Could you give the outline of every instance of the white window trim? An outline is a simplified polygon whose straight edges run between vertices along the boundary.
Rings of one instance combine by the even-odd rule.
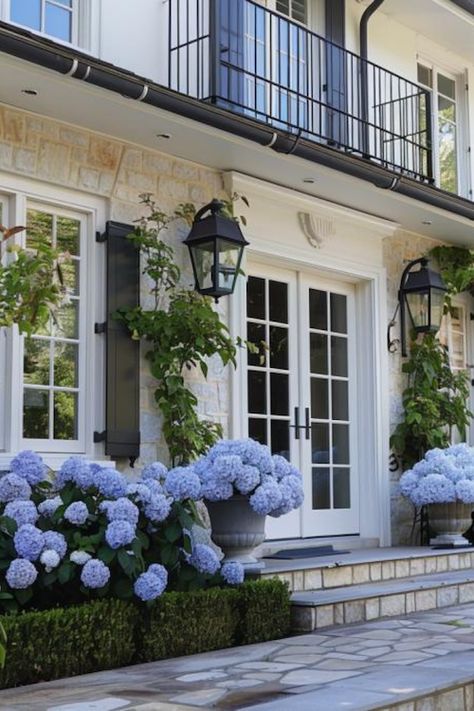
[[[471,178],[469,162],[469,103],[466,90],[467,82],[466,67],[460,64],[456,66],[449,65],[441,58],[429,54],[417,53],[416,62],[436,72],[441,72],[456,82],[456,105],[457,117],[456,121],[457,141],[457,159],[458,181],[457,194],[463,197],[471,198]],[[437,125],[434,102],[432,108],[433,121],[432,125],[433,139],[433,165],[436,186],[439,186],[439,162],[437,136],[435,138],[435,129]],[[437,93],[437,89],[433,87],[432,94]]]
[[[42,454],[48,466],[58,467],[64,459],[72,453],[87,456],[90,460],[104,461],[104,445],[93,443],[93,432],[105,430],[105,342],[103,336],[94,335],[94,323],[104,321],[106,312],[105,293],[105,251],[102,245],[96,243],[94,237],[97,230],[105,229],[106,207],[102,199],[12,176],[0,173],[0,192],[8,204],[10,224],[24,224],[27,201],[55,210],[82,214],[86,223],[87,237],[86,255],[89,261],[84,287],[84,294],[88,297],[83,308],[84,319],[87,315],[87,331],[85,339],[84,377],[82,414],[83,426],[83,440],[78,446],[72,447],[57,445],[46,449],[44,440],[36,441],[22,439],[21,429],[22,407],[22,339],[14,327],[7,335],[6,372],[9,376],[4,397],[4,445],[0,455],[0,471],[22,447],[37,448]],[[20,245],[23,238],[20,233],[16,239]]]
[[[101,0],[75,0],[72,15],[72,42],[67,42],[53,35],[50,35],[27,26],[18,24],[10,20],[10,4],[11,0],[0,0],[0,16],[2,20],[15,26],[24,29],[68,47],[76,48],[89,53],[95,56],[99,56],[100,48],[100,21],[101,15],[100,8]]]

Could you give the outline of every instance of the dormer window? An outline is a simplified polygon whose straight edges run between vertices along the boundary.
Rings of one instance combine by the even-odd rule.
[[[10,0],[10,21],[20,25],[42,33],[56,39],[69,43],[75,42],[76,22],[75,16],[77,0]]]

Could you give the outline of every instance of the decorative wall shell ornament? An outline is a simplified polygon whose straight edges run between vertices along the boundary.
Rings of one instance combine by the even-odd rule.
[[[335,234],[335,228],[334,223],[331,219],[315,215],[315,214],[307,212],[298,212],[298,218],[301,230],[307,239],[310,245],[319,250],[323,245],[327,238]]]

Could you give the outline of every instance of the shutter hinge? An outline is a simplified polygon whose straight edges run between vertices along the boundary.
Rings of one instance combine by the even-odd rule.
[[[106,332],[107,326],[107,322],[105,321],[106,322],[96,323],[94,325],[94,333],[97,334],[102,334]]]
[[[95,239],[97,243],[103,243],[107,241],[107,234],[106,232],[102,233],[100,231],[96,231],[96,234]]]
[[[101,432],[94,431],[93,436],[93,442],[95,443],[99,443],[105,441],[106,437],[106,430],[105,430]]]

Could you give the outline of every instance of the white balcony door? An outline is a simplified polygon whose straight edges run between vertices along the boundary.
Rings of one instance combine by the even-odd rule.
[[[306,501],[302,509],[277,519],[267,519],[267,538],[280,538],[346,535],[359,533],[359,497],[357,469],[355,406],[355,316],[353,288],[349,285],[293,271],[255,266],[248,270],[247,303],[247,337],[252,343],[263,344],[258,354],[249,354],[247,366],[247,419],[249,436],[270,446],[273,452],[286,457],[303,472]]]

